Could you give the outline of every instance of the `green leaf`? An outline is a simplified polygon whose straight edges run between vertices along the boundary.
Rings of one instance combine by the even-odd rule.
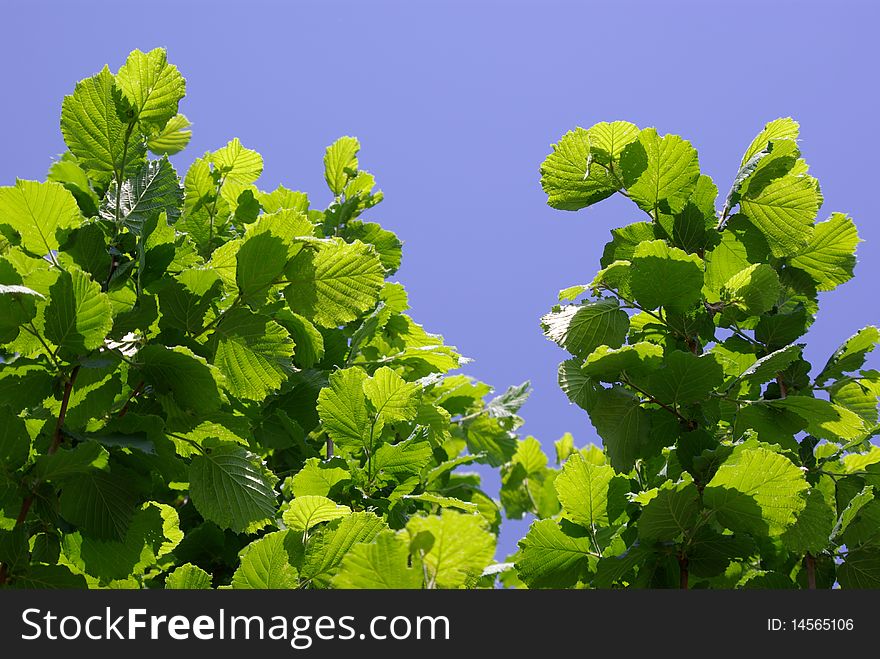
[[[783,543],[790,551],[799,554],[811,553],[816,555],[826,550],[836,521],[834,512],[825,500],[821,492],[816,489],[811,489],[806,500],[806,508],[798,515],[797,523],[790,527],[782,536]]]
[[[226,378],[227,388],[233,396],[250,400],[262,401],[271,393],[278,390],[293,370],[292,361],[294,344],[288,333],[282,326],[265,316],[257,315],[244,308],[236,308],[226,314],[216,329],[214,335],[217,340],[214,362]]]
[[[494,467],[498,467],[511,459],[516,449],[516,439],[514,434],[505,428],[498,419],[485,415],[480,415],[466,425],[466,438],[469,451],[473,454],[485,454],[479,461],[484,461]]]
[[[661,240],[642,242],[635,249],[631,260],[632,264],[630,286],[635,299],[643,308],[654,309],[661,306],[674,311],[686,311],[700,300],[703,283],[703,262],[697,255],[689,254],[675,247],[669,247]]]
[[[222,528],[228,528],[234,531],[251,533],[267,526],[275,518],[277,505],[275,487],[278,479],[257,456],[237,445],[223,445],[207,453],[194,456],[189,470],[190,484],[190,495],[195,506],[205,519],[212,521]]]
[[[147,53],[137,50],[132,51],[116,76],[116,80],[123,93],[135,112],[138,120],[147,133],[164,128],[169,120],[177,114],[178,104],[185,94],[185,81],[176,66],[167,63],[167,55],[164,48],[157,48]]]
[[[692,479],[676,482],[665,481],[652,499],[645,506],[639,519],[638,530],[640,539],[647,540],[673,541],[692,530],[698,521],[700,509],[700,494]]]
[[[807,431],[818,438],[831,441],[852,440],[862,436],[867,430],[862,419],[849,409],[836,405],[825,400],[813,398],[808,396],[790,396],[785,398],[767,401],[763,404],[779,409],[789,410],[804,419],[807,423]]]
[[[160,131],[149,136],[146,144],[153,154],[166,156],[173,155],[183,150],[188,144],[192,136],[191,124],[185,115],[177,114],[168,121]]]
[[[30,437],[27,432],[25,421],[18,416],[15,411],[5,408],[0,408],[0,463],[12,471],[24,465],[29,456],[31,444]]]
[[[800,358],[804,344],[792,344],[771,353],[757,360],[737,377],[727,389],[731,389],[737,382],[750,382],[756,384],[762,384],[775,378],[777,374],[783,371]]]
[[[338,571],[332,582],[333,588],[348,589],[418,589],[423,585],[422,571],[417,562],[410,566],[410,546],[405,538],[391,531],[383,531],[370,543],[355,544],[344,557]]]
[[[221,402],[220,394],[214,374],[204,359],[183,347],[168,348],[161,345],[152,344],[144,347],[137,354],[138,362],[142,364],[141,371],[145,382],[151,385],[158,396],[171,401],[178,407],[200,418],[219,409]]]
[[[344,517],[352,513],[348,506],[340,505],[324,496],[307,495],[294,498],[289,507],[284,511],[282,519],[289,528],[298,531],[307,531],[317,524]]]
[[[357,544],[370,542],[388,528],[384,521],[371,512],[356,512],[348,516],[330,523],[318,529],[309,540],[306,549],[300,576],[309,584],[327,587],[347,552]]]
[[[812,236],[808,243],[789,263],[795,267],[807,272],[817,284],[818,290],[830,290],[852,278],[856,260],[855,252],[860,239],[855,225],[850,217],[841,213],[833,213],[829,219],[816,225]]]
[[[353,320],[373,307],[379,299],[379,292],[384,282],[385,270],[373,247],[360,243],[350,244],[336,238],[331,242],[321,244],[317,251],[310,250],[292,260],[286,271],[287,278],[290,283],[283,291],[292,311],[305,316],[318,325],[324,327],[334,327]]]
[[[360,149],[360,144],[355,137],[343,136],[327,147],[324,157],[325,179],[332,193],[337,196],[342,193],[349,179],[358,168],[357,155]]]
[[[428,587],[435,586],[439,588],[457,588],[469,584],[481,574],[483,570],[492,560],[495,550],[495,537],[487,530],[481,517],[456,512],[445,508],[439,516],[415,517],[409,520],[406,528],[412,538],[421,533],[430,533],[434,539],[433,546],[422,557],[426,570]]]
[[[126,103],[113,75],[106,66],[101,72],[78,83],[73,94],[65,97],[62,105],[61,122],[61,131],[67,146],[93,179],[103,183],[115,176],[125,176],[138,166],[145,152],[143,144],[131,135],[128,124]]]
[[[0,284],[0,343],[10,343],[18,337],[21,326],[33,320],[37,313],[36,298],[44,299],[43,295],[29,288],[19,284]]]
[[[641,375],[656,369],[662,364],[663,348],[655,344],[644,342],[638,342],[630,345],[625,345],[617,349],[612,349],[605,346],[600,346],[589,355],[582,368],[584,374],[597,380],[612,382],[618,381],[622,374],[627,375]]]
[[[766,150],[770,142],[781,140],[796,140],[799,135],[799,124],[790,117],[779,118],[767,123],[762,131],[756,136],[743,156],[742,161],[743,165],[760,152]]]
[[[654,128],[645,128],[639,134],[638,139],[627,145],[621,154],[620,163],[627,192],[634,202],[647,212],[656,214],[657,210],[668,213],[678,213],[683,209],[695,187],[700,174],[697,152],[689,142],[676,135],[667,135],[660,137]]]
[[[806,248],[813,236],[813,222],[820,206],[819,195],[809,177],[788,174],[771,182],[756,192],[750,187],[744,195],[740,203],[741,210],[748,218],[766,237],[773,255],[779,257],[796,255]]]
[[[222,291],[220,276],[211,268],[194,268],[186,270],[168,281],[159,292],[158,297],[161,311],[160,328],[170,327],[181,329],[188,333],[199,335],[205,324],[206,315],[216,302]]]
[[[580,453],[574,453],[565,463],[561,472],[555,480],[554,485],[562,506],[564,516],[577,524],[594,529],[598,526],[606,526],[615,521],[623,511],[625,501],[620,491],[614,492],[611,485],[615,475],[614,469],[606,465],[595,465],[588,462]]]
[[[241,563],[233,575],[231,584],[233,589],[293,589],[299,586],[298,570],[292,564],[297,551],[292,532],[287,531],[277,531],[266,535],[246,546],[242,552]]]
[[[704,278],[704,293],[710,301],[718,300],[723,286],[732,276],[755,263],[760,263],[769,259],[770,251],[763,234],[740,213],[730,218],[720,234],[720,241],[713,249],[705,251],[706,268]]]
[[[751,265],[730,277],[721,289],[721,300],[727,304],[735,305],[750,315],[759,315],[771,309],[775,306],[780,293],[780,287],[779,278],[775,269],[764,263]]]
[[[111,222],[119,221],[137,235],[142,235],[144,222],[164,212],[168,221],[173,222],[180,214],[179,208],[183,201],[183,192],[176,172],[166,157],[156,161],[147,161],[135,177],[123,181],[121,188],[117,189],[115,180],[110,184],[100,213],[103,218]]]
[[[598,163],[592,162],[590,132],[582,128],[578,128],[563,135],[557,144],[552,145],[553,151],[544,161],[541,167],[541,185],[548,198],[548,203],[551,207],[563,210],[577,210],[598,202],[614,194],[620,187],[608,171]]]
[[[605,165],[609,165],[619,160],[620,156],[626,146],[638,139],[640,132],[638,127],[631,123],[624,121],[616,121],[614,122],[600,122],[594,125],[587,131],[590,139],[590,154],[594,161]]]
[[[880,339],[880,330],[874,326],[867,326],[859,331],[844,342],[831,357],[815,380],[817,386],[822,386],[830,380],[841,378],[846,374],[857,370],[863,366],[868,353],[873,351]]]
[[[868,485],[852,498],[841,513],[830,535],[833,538],[838,538],[847,530],[849,526],[857,517],[864,506],[874,500],[874,496],[873,487]]]
[[[585,576],[595,555],[591,545],[591,540],[583,529],[573,526],[561,527],[553,518],[533,522],[527,535],[518,542],[520,549],[516,562],[516,568],[520,578],[531,588],[567,588],[573,586]]]
[[[86,580],[82,575],[73,574],[68,567],[61,565],[47,565],[38,564],[30,566],[24,574],[17,576],[14,584],[17,588],[46,590],[51,589],[76,589],[83,590],[88,587]]]
[[[95,441],[80,442],[72,449],[62,448],[51,454],[42,455],[37,458],[34,468],[34,476],[43,481],[59,481],[74,475],[91,472],[95,469],[107,469],[109,455],[108,451]]]
[[[199,567],[189,562],[178,567],[167,575],[165,583],[165,589],[176,590],[196,590],[211,589],[212,585],[212,580],[211,575]]]
[[[368,376],[359,368],[337,370],[329,376],[328,386],[322,389],[318,397],[317,409],[323,429],[335,444],[342,446],[353,446],[357,448],[368,448],[370,419],[366,404],[366,397],[364,393],[364,384]]]
[[[393,474],[419,474],[423,468],[430,462],[432,456],[431,443],[415,438],[394,444],[384,444],[376,450],[372,462],[374,471],[378,476],[384,473]]]
[[[176,509],[168,505],[155,502],[147,502],[136,512],[122,540],[100,540],[78,533],[65,535],[62,542],[62,548],[67,561],[81,571],[105,581],[128,578],[135,575],[141,575],[156,567],[162,558],[170,554],[185,536],[179,527],[179,519]]]
[[[384,268],[389,275],[397,271],[400,267],[402,254],[402,243],[395,234],[382,228],[378,223],[367,223],[354,220],[346,223],[344,237],[349,241],[357,240],[374,246]]]
[[[421,399],[421,389],[418,383],[407,383],[396,373],[388,367],[381,367],[368,379],[364,382],[363,390],[376,413],[389,422],[412,421],[416,417]]]
[[[843,589],[875,589],[880,588],[880,552],[875,548],[848,552],[844,561],[838,568],[837,577]]]
[[[597,302],[583,305],[568,305],[545,315],[540,319],[545,336],[576,356],[584,359],[598,347],[604,345],[614,348],[619,347],[624,341],[629,325],[629,317],[618,305],[616,299],[604,299]]]
[[[46,338],[60,348],[75,354],[84,354],[101,346],[105,338],[112,328],[112,307],[108,296],[102,292],[100,285],[79,269],[73,268],[60,274],[57,280],[49,290],[50,301],[46,308],[44,321]]]
[[[46,256],[59,248],[58,230],[68,231],[80,225],[82,221],[79,209],[73,196],[60,183],[50,182],[43,183],[18,179],[15,186],[0,187],[0,226],[7,225],[20,234],[22,247],[35,255]]]
[[[123,540],[135,510],[136,495],[127,479],[113,472],[92,469],[86,472],[72,475],[65,479],[60,496],[60,515],[70,523],[79,528],[87,535],[99,540]]]
[[[667,354],[665,366],[650,373],[648,388],[656,399],[674,406],[697,402],[707,398],[714,389],[722,384],[724,378],[722,367],[711,353],[699,356],[689,352],[675,351]]]
[[[247,185],[257,180],[263,172],[263,161],[260,154],[243,146],[238,138],[234,138],[226,145],[211,154],[211,160],[223,180]]]
[[[291,477],[289,488],[295,498],[311,495],[328,496],[333,488],[340,483],[348,483],[351,479],[351,475],[346,466],[345,462],[339,459],[332,459],[328,461],[322,461],[318,458],[309,458],[298,472]]]
[[[625,473],[632,469],[637,458],[642,457],[650,439],[651,420],[646,410],[641,407],[639,398],[620,387],[615,387],[599,391],[590,414],[590,418],[605,446],[612,467],[618,472]]]
[[[721,524],[736,532],[741,531],[758,535],[780,535],[795,523],[806,505],[806,493],[809,488],[802,471],[784,456],[762,447],[737,449],[719,468],[702,493],[704,505],[715,511]]]
[[[561,363],[558,370],[558,383],[560,387],[566,394],[570,401],[585,410],[589,411],[595,403],[598,393],[601,388],[599,384],[587,375],[582,368],[578,360],[572,359]]]

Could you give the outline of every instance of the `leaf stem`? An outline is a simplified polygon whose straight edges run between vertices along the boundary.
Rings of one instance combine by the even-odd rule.
[[[646,402],[659,405],[659,406],[677,417],[681,421],[689,425],[693,424],[693,420],[686,418],[673,407],[660,401],[644,390],[635,385],[626,378],[621,377],[621,381],[639,393],[647,397],[647,401]]]

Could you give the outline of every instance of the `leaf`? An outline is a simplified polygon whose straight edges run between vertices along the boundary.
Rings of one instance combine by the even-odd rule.
[[[561,472],[553,483],[562,506],[563,515],[571,521],[594,530],[598,526],[607,526],[622,513],[625,501],[621,496],[616,496],[610,491],[615,474],[614,469],[606,465],[595,465],[589,462],[580,453],[574,453],[565,463]]]
[[[880,588],[880,552],[875,548],[854,551],[849,552],[842,564],[838,565],[837,577],[843,589],[875,589]]]
[[[60,515],[70,523],[79,528],[87,535],[99,540],[123,540],[135,510],[135,493],[126,479],[112,472],[92,469],[86,472],[75,474],[65,479],[60,498]]]
[[[600,122],[594,125],[587,131],[590,139],[590,153],[594,161],[607,165],[619,160],[622,152],[627,145],[638,139],[640,132],[637,126],[625,121],[616,121],[614,122]]]
[[[402,243],[394,233],[383,229],[378,223],[367,223],[354,220],[346,223],[344,235],[347,241],[358,240],[363,243],[373,245],[388,275],[395,273],[400,268],[402,253]]]
[[[407,383],[396,373],[388,367],[381,367],[368,379],[363,383],[363,390],[376,413],[389,422],[411,421],[416,417],[421,399],[421,389],[418,383]]]
[[[723,382],[723,370],[713,354],[695,355],[689,352],[675,351],[668,353],[664,367],[652,372],[649,377],[649,389],[656,399],[676,407],[685,404],[698,402],[708,397],[711,392]]]
[[[135,111],[138,120],[147,133],[164,128],[169,120],[177,114],[178,104],[185,94],[185,81],[176,66],[167,63],[167,55],[164,48],[157,48],[146,53],[136,49],[130,53],[126,61],[117,74],[116,80],[126,98]]]
[[[639,399],[620,387],[615,387],[599,391],[590,414],[591,421],[602,439],[611,464],[615,471],[625,473],[631,470],[637,458],[642,457],[650,438],[650,418],[645,410],[641,407]]]
[[[427,571],[428,587],[435,586],[439,588],[458,588],[466,585],[479,576],[483,570],[492,560],[495,550],[496,539],[485,527],[483,520],[478,516],[463,514],[445,508],[439,516],[414,517],[409,520],[406,527],[411,537],[427,532],[433,536],[434,542],[430,550],[425,553],[422,559]]]
[[[227,387],[232,395],[249,400],[262,401],[271,393],[278,390],[293,370],[292,361],[294,344],[286,330],[282,326],[265,316],[261,316],[243,308],[236,308],[226,314],[215,331],[217,341],[214,362],[226,378]]]
[[[559,345],[575,356],[584,359],[602,344],[614,348],[619,347],[624,341],[629,325],[629,319],[625,311],[619,308],[616,299],[604,299],[597,302],[583,305],[568,305],[545,315],[540,319],[545,336]]]
[[[783,371],[800,358],[804,344],[793,344],[775,351],[757,360],[734,380],[728,388],[729,391],[737,382],[750,382],[756,384],[762,384],[775,378],[777,374]]]
[[[585,532],[574,534],[579,528],[572,525],[563,529],[553,518],[533,522],[527,535],[518,542],[520,550],[516,562],[516,567],[519,577],[531,588],[565,588],[572,587],[585,576],[594,555],[589,538]]]
[[[290,528],[297,531],[307,531],[317,524],[344,517],[352,513],[348,506],[340,505],[324,496],[307,495],[294,498],[290,505],[283,513],[283,521]]]
[[[748,218],[766,237],[774,256],[780,257],[796,255],[806,248],[813,236],[813,223],[819,207],[819,195],[808,177],[788,174],[771,182],[757,192],[753,192],[751,188],[745,193],[740,203],[741,210]]]
[[[165,583],[165,589],[176,590],[196,590],[211,589],[212,585],[212,576],[199,567],[189,562],[178,567],[168,574]]]
[[[698,520],[700,509],[700,493],[690,478],[676,483],[665,481],[652,499],[645,506],[639,519],[638,528],[639,538],[645,540],[674,541],[694,528]]]
[[[378,476],[384,473],[393,474],[419,474],[423,468],[431,461],[432,455],[431,444],[427,441],[413,438],[394,444],[384,444],[376,450],[372,462],[374,471]]]
[[[137,139],[131,139],[127,124],[125,101],[113,75],[106,66],[101,72],[76,84],[74,94],[65,97],[62,104],[61,129],[65,142],[82,167],[86,169],[92,178],[100,182],[105,182],[117,175],[125,176],[138,166],[144,154],[143,144]]]
[[[333,488],[340,483],[344,484],[350,482],[351,476],[344,461],[337,459],[322,461],[317,458],[309,458],[298,472],[291,477],[289,489],[296,498],[311,495],[328,496]]]
[[[515,417],[520,408],[524,405],[531,393],[530,382],[526,381],[519,385],[511,385],[505,392],[491,400],[486,406],[486,411],[492,416],[499,418],[504,418]]]
[[[745,153],[742,159],[743,165],[760,152],[766,150],[770,141],[785,140],[796,140],[799,135],[799,124],[790,117],[779,118],[767,123],[764,128],[754,139]]]
[[[658,210],[668,213],[677,213],[681,211],[692,193],[700,176],[697,152],[689,142],[676,135],[667,135],[660,137],[655,128],[645,128],[639,134],[638,139],[627,145],[621,154],[620,163],[627,192],[634,202],[649,213],[654,213]]]
[[[619,380],[622,374],[629,376],[634,375],[643,375],[658,368],[663,363],[663,351],[662,347],[652,343],[644,342],[637,342],[630,345],[625,345],[617,349],[612,349],[605,346],[600,346],[588,356],[581,370],[586,376],[607,382],[614,382]]]
[[[223,445],[207,453],[194,456],[189,469],[190,495],[195,506],[205,519],[237,532],[251,533],[263,528],[272,522],[276,513],[276,494],[274,489],[278,479],[262,462],[259,457],[236,445]]]
[[[862,436],[867,430],[862,419],[852,411],[821,399],[813,398],[809,396],[790,396],[783,399],[770,400],[763,403],[771,407],[788,410],[798,415],[807,422],[807,431],[818,438],[831,441],[852,440]]]
[[[702,261],[698,256],[687,253],[675,247],[669,247],[661,240],[645,241],[636,247],[631,260],[632,264],[630,282],[632,294],[644,309],[654,309],[661,306],[674,311],[686,311],[700,300],[703,283]]]
[[[0,187],[0,225],[8,225],[20,235],[22,247],[35,255],[45,256],[59,249],[58,231],[68,231],[80,225],[82,221],[79,209],[73,196],[60,183],[50,182],[43,183],[18,179],[15,186]]]
[[[336,445],[360,448],[369,448],[369,432],[370,420],[366,405],[366,398],[364,392],[364,384],[367,379],[366,373],[358,368],[337,370],[329,376],[328,386],[321,390],[318,397],[317,410],[321,420],[322,428]]]
[[[826,550],[835,524],[835,513],[826,502],[821,492],[816,489],[811,489],[806,500],[806,508],[798,515],[797,523],[790,527],[782,536],[783,544],[791,551],[797,554],[811,553],[817,555]]]
[[[46,308],[44,321],[46,338],[60,348],[74,354],[84,354],[101,346],[112,327],[112,307],[108,296],[102,292],[100,285],[79,269],[72,268],[61,273],[49,291],[50,301]]]
[[[809,488],[802,471],[784,456],[761,447],[738,449],[721,465],[703,492],[703,504],[715,511],[721,524],[736,532],[741,531],[757,535],[780,535],[795,523],[806,505],[806,493]]]
[[[318,325],[324,327],[334,327],[353,320],[376,304],[384,280],[385,272],[381,262],[373,248],[362,243],[349,244],[337,239],[331,242],[321,244],[316,252],[310,250],[292,260],[286,271],[287,278],[290,283],[283,291],[292,311],[302,314]]]
[[[38,456],[34,466],[34,476],[43,481],[60,481],[71,476],[84,473],[88,473],[96,469],[107,469],[109,457],[109,452],[98,443],[93,441],[85,441],[70,449],[60,448],[55,453]]]
[[[243,146],[238,138],[234,138],[226,145],[211,154],[211,160],[223,180],[240,183],[245,185],[255,182],[263,172],[263,161],[260,154]]]
[[[299,586],[298,571],[293,565],[294,546],[291,542],[291,531],[276,531],[250,543],[243,550],[240,564],[233,575],[231,585],[233,589],[293,589]]]
[[[842,378],[846,374],[857,370],[863,366],[868,353],[873,351],[880,339],[880,330],[874,326],[866,326],[848,339],[836,350],[820,373],[816,377],[815,382],[817,386],[822,386],[830,380]]]
[[[580,127],[563,135],[557,144],[552,145],[553,151],[544,161],[541,167],[541,185],[548,198],[548,203],[551,207],[563,210],[577,210],[598,202],[614,194],[621,187],[601,165],[592,162],[590,150],[590,132]]]
[[[560,364],[558,371],[558,383],[560,387],[566,394],[570,401],[588,412],[593,406],[601,389],[600,385],[587,375],[582,368],[579,360],[571,359]]]
[[[27,432],[25,421],[18,416],[15,411],[5,408],[0,408],[0,461],[8,470],[13,471],[24,465],[29,456],[31,445],[30,437]]]
[[[493,467],[497,467],[510,460],[516,449],[516,440],[515,435],[504,427],[498,419],[485,415],[480,415],[466,425],[466,438],[469,451],[473,454],[484,454],[480,461],[484,461]]]
[[[423,584],[422,571],[417,563],[410,565],[410,555],[409,544],[404,537],[391,531],[383,531],[371,542],[354,545],[344,557],[338,571],[332,582],[333,588],[348,589],[420,589]]]
[[[147,142],[147,146],[152,153],[163,156],[173,155],[183,150],[189,143],[192,137],[191,124],[184,114],[175,114],[160,131],[149,136]]]
[[[351,175],[349,172],[355,172],[358,168],[357,155],[360,149],[360,144],[356,138],[348,136],[343,136],[327,147],[324,157],[325,179],[332,193],[337,196],[341,194]]]
[[[220,394],[214,375],[204,359],[196,355],[186,348],[180,347],[168,348],[161,345],[152,344],[144,347],[137,354],[138,362],[142,364],[141,371],[145,382],[151,385],[158,396],[170,399],[179,407],[201,418],[219,409],[221,402]]]
[[[761,263],[752,265],[733,275],[724,285],[721,290],[721,300],[728,304],[736,305],[750,315],[759,315],[771,309],[776,305],[780,292],[779,278],[775,269],[769,265]]]
[[[45,590],[52,589],[76,589],[83,590],[88,587],[85,578],[81,575],[73,574],[68,567],[61,565],[47,565],[38,564],[30,566],[24,574],[17,576],[14,584],[16,588]]]
[[[300,576],[306,580],[306,585],[311,584],[327,587],[347,552],[354,546],[360,543],[371,542],[375,537],[388,528],[384,521],[371,512],[355,512],[348,516],[330,523],[316,531],[309,540],[306,549]]]
[[[222,291],[221,281],[217,273],[212,269],[193,268],[186,270],[168,281],[159,292],[158,296],[161,313],[160,327],[164,328],[169,327],[181,329],[190,334],[198,335],[205,325],[206,314],[215,305]]]
[[[874,500],[873,486],[866,486],[852,498],[841,513],[830,535],[832,539],[840,537],[857,517],[862,508],[867,504]]]
[[[791,265],[808,273],[816,282],[818,290],[830,290],[852,278],[856,260],[855,251],[860,240],[854,223],[850,217],[841,213],[833,213],[829,219],[816,225],[812,236],[807,245],[790,261]]]
[[[137,235],[142,235],[145,222],[164,212],[169,222],[173,222],[180,214],[179,208],[183,201],[183,192],[176,172],[166,157],[156,161],[147,161],[134,178],[126,179],[118,190],[114,180],[109,186],[104,203],[100,211],[101,217],[112,222],[119,221]]]

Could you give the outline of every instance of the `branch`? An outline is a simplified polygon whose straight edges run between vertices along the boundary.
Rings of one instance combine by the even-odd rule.
[[[693,424],[693,420],[686,418],[675,409],[653,397],[652,395],[638,387],[625,378],[621,378],[622,382],[636,391],[647,397],[647,402],[659,405],[661,407],[677,417],[683,422],[689,425]]]
[[[48,455],[54,454],[59,447],[62,440],[62,429],[66,415],[70,397],[74,384],[80,369],[80,365],[76,365],[73,369],[66,383],[62,399],[61,406],[54,430],[52,443],[47,452]]]

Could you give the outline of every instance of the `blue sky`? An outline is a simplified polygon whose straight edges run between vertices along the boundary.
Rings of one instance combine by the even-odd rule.
[[[880,59],[876,29],[880,15],[876,3],[845,1],[702,2],[418,1],[177,2],[125,3],[81,0],[75,3],[15,2],[4,5],[4,38],[0,42],[4,94],[0,107],[0,186],[20,178],[43,178],[52,156],[64,150],[58,125],[61,97],[107,62],[115,71],[131,49],[165,46],[188,80],[188,95],[180,107],[195,125],[191,148],[175,161],[179,167],[236,136],[265,157],[264,189],[280,184],[310,192],[317,206],[329,201],[320,166],[324,147],[341,134],[357,135],[362,143],[361,164],[376,175],[387,199],[371,216],[405,240],[404,262],[397,278],[407,286],[416,319],[476,360],[466,371],[500,388],[529,379],[535,392],[523,410],[525,428],[547,446],[568,430],[579,444],[598,440],[584,412],[570,406],[554,380],[562,352],[542,337],[537,320],[554,302],[557,289],[592,279],[609,229],[641,218],[622,197],[574,214],[548,208],[538,182],[538,168],[552,142],[572,127],[618,118],[686,137],[699,151],[702,170],[726,191],[744,149],[767,120],[791,115],[801,123],[802,150],[827,199],[820,220],[835,210],[853,215],[863,239],[856,279],[823,297],[806,355],[818,367],[855,329],[878,321],[876,287],[880,272],[880,227],[877,222],[878,95],[876,67]],[[499,555],[513,550],[527,523],[505,523]]]

